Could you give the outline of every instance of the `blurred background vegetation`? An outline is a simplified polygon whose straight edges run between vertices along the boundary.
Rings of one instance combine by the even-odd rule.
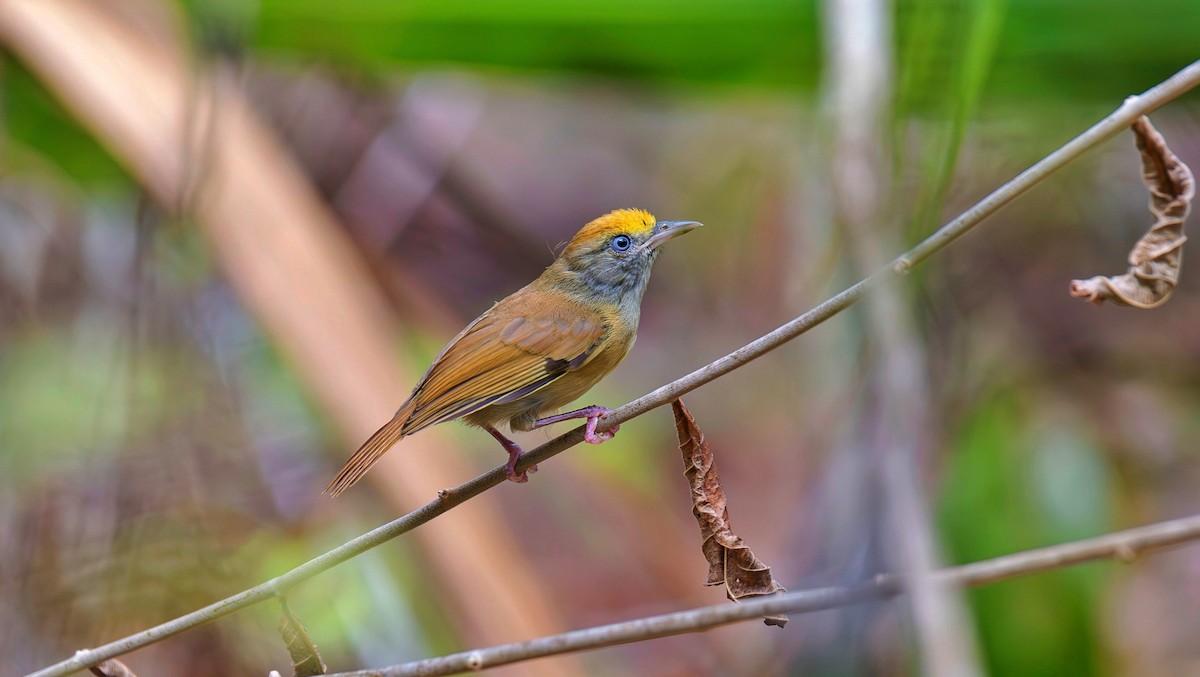
[[[851,238],[833,216],[828,190],[834,157],[822,3],[805,1],[625,0],[502,3],[369,0],[99,0],[86,3],[98,37],[115,25],[177,57],[196,78],[216,72],[292,159],[280,169],[309,181],[361,275],[352,287],[384,302],[367,315],[387,315],[390,356],[412,382],[444,341],[489,304],[533,278],[579,225],[612,208],[635,206],[708,224],[663,255],[645,303],[640,341],[626,363],[587,398],[613,407],[704,364],[801,312],[855,279]],[[36,33],[12,0],[0,0],[0,631],[1,673],[16,675],[235,593],[428,500],[432,491],[405,495],[381,479],[331,503],[318,491],[367,432],[327,389],[338,354],[312,360],[266,309],[272,303],[311,314],[327,346],[353,360],[357,348],[315,300],[297,271],[325,269],[313,258],[279,263],[286,294],[248,302],[243,281],[264,270],[231,256],[222,236],[249,232],[269,262],[294,252],[248,209],[224,230],[207,227],[202,195],[169,200],[100,113],[130,102],[64,94],[62,71],[46,70],[56,33]],[[1176,297],[1155,312],[1088,306],[1066,295],[1069,279],[1124,271],[1126,250],[1150,222],[1131,138],[1118,137],[1049,180],[912,275],[902,289],[921,341],[929,407],[920,472],[946,562],[955,564],[1197,512],[1200,474],[1200,281],[1186,266]],[[625,425],[617,441],[554,458],[527,486],[505,485],[489,494],[486,515],[506,526],[496,554],[431,523],[424,541],[404,537],[298,588],[289,600],[334,669],[378,666],[477,645],[722,601],[708,587],[668,414],[659,410]],[[888,12],[895,30],[886,117],[884,228],[911,243],[1120,104],[1196,59],[1200,19],[1194,0],[899,0]],[[717,453],[735,527],[788,588],[853,582],[890,568],[869,457],[855,452],[870,354],[888,339],[853,312],[687,398]],[[1200,670],[1200,551],[1184,549],[1127,564],[1101,563],[995,585],[965,595],[985,670],[994,674],[1188,674]],[[796,618],[782,631],[753,624],[510,668],[510,674],[903,674],[915,670],[905,606],[891,602]],[[274,629],[278,611],[266,604],[129,656],[140,675],[263,674],[288,662]],[[487,435],[448,425],[435,445],[397,449],[379,475],[401,475],[420,456],[462,457],[455,484],[504,460]],[[1200,95],[1193,93],[1157,113],[1154,121],[1183,161],[1200,167]],[[205,182],[206,146],[231,129],[215,124],[194,151],[168,134],[155,147]],[[541,608],[525,631],[473,603],[499,593]],[[84,1],[46,0],[47,11],[75,12]],[[227,98],[206,105],[188,110],[218,120]],[[361,416],[380,424],[398,397]],[[228,190],[272,192],[267,177]]]

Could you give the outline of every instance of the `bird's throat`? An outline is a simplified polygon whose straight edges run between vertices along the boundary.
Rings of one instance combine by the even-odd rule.
[[[590,265],[574,268],[560,260],[543,274],[543,282],[568,292],[589,303],[607,304],[618,307],[622,316],[636,325],[642,299],[650,277],[653,258],[634,265],[627,261],[592,261]]]

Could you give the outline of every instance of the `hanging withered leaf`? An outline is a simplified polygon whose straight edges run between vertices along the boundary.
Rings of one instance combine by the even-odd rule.
[[[320,656],[317,647],[308,635],[303,623],[294,615],[290,611],[285,599],[280,597],[282,615],[278,627],[279,631],[292,659],[295,677],[310,677],[326,674],[327,668]]]
[[[115,659],[108,659],[97,665],[89,668],[90,672],[98,677],[137,677],[135,673],[119,660]]]
[[[1132,126],[1141,157],[1143,178],[1150,192],[1150,210],[1155,217],[1155,222],[1130,251],[1128,272],[1114,277],[1098,276],[1089,279],[1071,281],[1070,294],[1099,304],[1105,300],[1118,304],[1147,309],[1162,305],[1175,289],[1180,273],[1183,243],[1187,240],[1182,230],[1195,190],[1193,174],[1188,167],[1173,154],[1147,117],[1141,116]]]
[[[770,568],[758,559],[744,542],[731,529],[726,499],[714,461],[714,455],[694,419],[681,400],[676,399],[672,405],[685,471],[691,490],[694,515],[698,523],[702,538],[702,552],[710,567],[705,585],[725,585],[728,598],[737,603],[741,598],[771,595],[786,590],[772,578]],[[788,620],[785,615],[764,617],[766,625],[784,626]]]

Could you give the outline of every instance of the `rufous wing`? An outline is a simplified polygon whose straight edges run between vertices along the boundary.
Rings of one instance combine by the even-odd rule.
[[[595,354],[608,328],[599,314],[549,293],[539,294],[531,305],[527,288],[501,302],[478,318],[445,347],[393,418],[371,436],[347,462],[324,490],[334,497],[359,480],[387,450],[403,437],[435,424],[462,417],[492,404],[511,402],[541,389],[566,373],[583,365]],[[519,312],[527,306],[533,312]]]
[[[563,310],[546,308],[544,302],[537,315],[511,312],[499,305],[478,320],[452,344],[447,347],[413,394],[414,409],[404,429],[406,435],[428,426],[465,416],[489,405],[510,402],[537,391],[588,360],[600,344],[607,328],[601,317],[576,306]]]

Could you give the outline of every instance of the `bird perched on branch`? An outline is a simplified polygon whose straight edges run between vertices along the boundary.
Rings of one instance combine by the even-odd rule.
[[[323,490],[334,497],[355,483],[400,439],[432,425],[458,419],[488,431],[508,451],[507,478],[515,482],[527,482],[526,472],[517,473],[515,467],[522,449],[494,426],[506,422],[511,430],[526,431],[569,419],[586,418],[585,440],[595,445],[612,438],[618,426],[597,432],[598,420],[610,410],[595,405],[560,414],[552,413],[581,396],[622,361],[635,341],[642,298],[659,248],[666,242],[701,225],[694,221],[658,221],[646,210],[615,210],[588,223],[573,237],[555,261],[532,283],[493,305],[445,346],[393,417],[364,443]]]

